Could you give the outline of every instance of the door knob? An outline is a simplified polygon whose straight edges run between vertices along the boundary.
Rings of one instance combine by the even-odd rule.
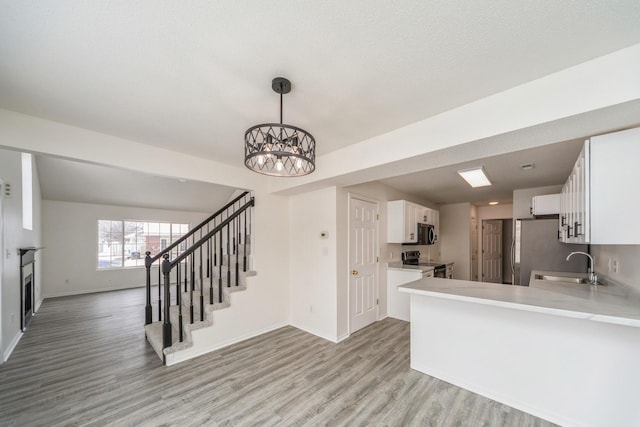
[[[356,270],[352,270],[352,275],[358,275],[358,271]]]

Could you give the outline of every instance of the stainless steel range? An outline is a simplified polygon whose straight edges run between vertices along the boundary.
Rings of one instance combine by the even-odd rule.
[[[410,265],[425,266],[434,267],[434,277],[446,278],[446,265],[441,263],[435,262],[420,262],[420,251],[406,251],[401,254],[401,260],[404,265]]]

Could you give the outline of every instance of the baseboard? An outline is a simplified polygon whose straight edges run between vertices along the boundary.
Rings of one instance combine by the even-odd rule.
[[[346,338],[347,337],[342,337],[341,339],[337,337],[330,337],[320,334],[315,331],[309,329],[294,322],[289,322],[289,325],[296,328],[313,335],[331,342],[333,343],[337,343]],[[348,333],[347,336],[349,335]]]
[[[345,333],[337,338],[336,343],[342,342],[343,341],[349,337],[350,335],[349,333]]]
[[[173,356],[180,356],[180,353],[172,354],[168,355],[166,359],[166,366],[174,365],[209,353],[229,346],[246,340],[281,328],[290,325],[286,322],[282,322],[257,331],[252,332],[217,344],[212,347],[193,353],[186,357],[178,359]]]
[[[14,337],[8,347],[4,352],[2,361],[3,363],[7,361],[23,335],[23,331],[19,331]]]
[[[94,293],[106,292],[122,290],[138,288],[142,288],[146,285],[130,285],[132,286],[119,287],[97,288],[91,289],[87,289],[68,291],[61,292],[47,293],[43,296],[43,300],[49,298],[53,298],[69,296],[80,295]]]

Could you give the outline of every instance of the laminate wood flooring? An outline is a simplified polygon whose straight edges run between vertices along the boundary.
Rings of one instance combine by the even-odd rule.
[[[410,369],[409,364],[409,323],[387,318],[358,332],[342,343],[334,344],[292,327],[285,327],[175,366],[164,367],[144,337],[144,289],[126,290],[45,300],[11,357],[0,369],[0,425],[5,426],[313,426],[550,426],[548,422]]]

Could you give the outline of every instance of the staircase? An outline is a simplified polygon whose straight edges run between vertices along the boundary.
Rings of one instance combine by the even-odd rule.
[[[251,210],[255,202],[248,192],[244,192],[165,249],[153,256],[147,251],[145,261],[146,279],[145,336],[165,365],[168,357],[180,359],[179,354],[188,352],[199,341],[194,331],[215,327],[215,311],[229,307],[232,302],[232,293],[246,289],[246,278],[256,274],[251,268]]]

